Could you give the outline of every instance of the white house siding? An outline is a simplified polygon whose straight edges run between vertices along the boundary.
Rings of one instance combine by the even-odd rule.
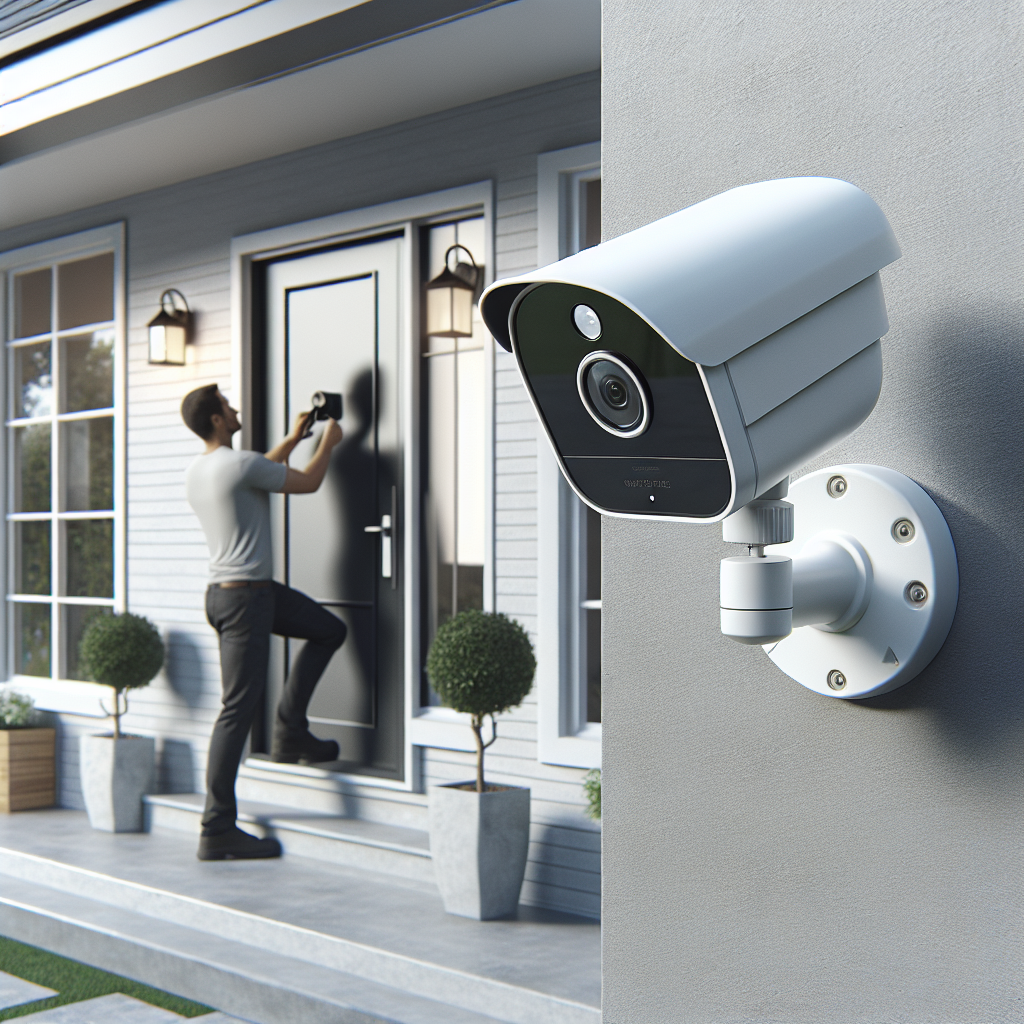
[[[178,410],[182,394],[200,383],[230,380],[229,244],[233,236],[485,179],[494,180],[496,192],[496,277],[511,276],[536,264],[536,154],[596,140],[600,130],[599,80],[596,73],[563,80],[1,233],[0,251],[123,219],[127,225],[128,311],[128,608],[155,621],[168,637],[168,665],[152,685],[133,696],[127,728],[160,736],[160,790],[201,791],[210,729],[220,702],[216,641],[202,610],[208,553],[200,530],[184,498],[183,472],[198,450],[197,441],[181,423]],[[599,830],[582,814],[581,770],[542,765],[537,761],[536,704],[532,697],[501,721],[499,741],[488,752],[488,770],[496,780],[530,786],[533,797],[533,838],[524,901],[592,915],[599,913]],[[496,607],[536,630],[536,424],[511,357],[499,352],[496,362]],[[186,367],[150,367],[146,360],[146,324],[156,310],[162,289],[178,287],[197,314],[195,337]],[[66,806],[81,806],[77,766],[77,736],[96,727],[96,720],[63,715],[60,798]],[[428,748],[422,761],[425,782],[448,780],[468,773],[469,755]]]

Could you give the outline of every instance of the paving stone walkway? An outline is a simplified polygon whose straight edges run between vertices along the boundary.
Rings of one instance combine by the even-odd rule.
[[[17,1019],[32,1024],[171,1024],[187,1019],[166,1009],[159,1008],[120,993],[115,993],[93,999],[79,1002],[25,1016]],[[240,1019],[217,1012],[190,1019],[205,1024],[244,1024]],[[14,979],[10,979],[44,994],[30,997],[36,999],[55,994],[49,990]],[[3,975],[0,984],[11,975]],[[7,991],[0,987],[0,992]]]
[[[4,972],[0,970],[0,1011],[5,1009],[49,997],[58,994],[52,990],[29,982]]]

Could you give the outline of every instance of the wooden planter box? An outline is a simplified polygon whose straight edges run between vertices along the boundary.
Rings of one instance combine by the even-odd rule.
[[[55,730],[51,728],[20,728],[16,729],[0,729],[0,812],[7,813],[14,811],[50,807],[56,802],[55,745]]]

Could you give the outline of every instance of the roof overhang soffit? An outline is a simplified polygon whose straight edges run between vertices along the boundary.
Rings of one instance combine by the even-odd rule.
[[[128,19],[0,70],[0,163],[7,163],[111,129],[301,71],[509,3],[516,0],[374,0],[347,4],[342,0],[271,0],[257,3],[234,0],[173,0]]]

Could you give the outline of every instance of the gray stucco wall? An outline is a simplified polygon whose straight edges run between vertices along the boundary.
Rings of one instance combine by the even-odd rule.
[[[878,407],[863,427],[809,469],[850,460],[891,466],[923,484],[948,518],[960,559],[960,604],[948,643],[921,677],[889,695],[854,703],[820,697],[782,675],[759,649],[741,648],[718,634],[718,560],[729,553],[717,528],[604,521],[604,992],[606,1024],[725,1021],[1020,1021],[1024,1015],[1022,843],[1022,484],[1024,348],[1021,307],[1021,15],[1018,3],[921,0],[806,3],[789,0],[709,4],[678,0],[605,0],[603,89],[604,231],[609,238],[740,183],[799,174],[837,175],[863,187],[887,212],[906,255],[883,273],[892,327],[885,341],[885,379]]]

